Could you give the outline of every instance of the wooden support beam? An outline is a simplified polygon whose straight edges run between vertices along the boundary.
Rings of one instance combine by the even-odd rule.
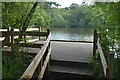
[[[113,53],[109,53],[108,56],[108,69],[107,74],[107,78],[112,79],[113,79],[113,72],[114,60],[114,54]]]
[[[37,69],[38,74],[38,76],[41,71],[43,64],[43,58],[42,58],[38,66],[38,71]]]
[[[11,51],[15,50],[14,49],[14,30],[15,29],[11,28]]]
[[[10,35],[8,35],[9,36],[5,38],[7,38],[7,42],[10,43]],[[7,33],[9,34],[10,32],[10,27],[7,28]]]
[[[94,36],[93,49],[93,57],[95,60],[96,56],[97,44],[98,36],[96,28],[94,31]]]
[[[49,35],[50,31],[49,27],[47,30],[47,34]]]
[[[51,48],[50,48],[46,58],[43,65],[40,73],[38,77],[38,80],[42,80],[42,79],[44,75],[45,71],[49,64],[51,52]]]
[[[39,32],[41,32],[41,27],[39,27]],[[41,39],[39,35],[39,37],[39,42]]]
[[[35,44],[31,43],[33,44],[27,43],[19,43],[20,48],[21,47],[30,47],[37,48],[41,48],[41,47],[45,45],[43,44],[37,44],[33,43]],[[10,43],[6,44],[6,46],[12,46],[13,44],[13,43]],[[14,44],[14,45],[18,45],[19,44],[15,43]]]
[[[39,32],[31,31],[33,32],[29,31],[26,31],[24,34],[27,36],[47,36],[47,33],[45,32]],[[14,34],[18,34],[20,33],[16,33]]]
[[[40,48],[45,44],[35,44],[31,43],[33,44],[27,43],[20,43],[20,45],[19,43],[20,47],[31,47],[36,48]]]
[[[50,41],[55,41],[66,42],[73,42],[84,43],[94,43],[91,41],[74,41],[62,40],[52,40]]]
[[[26,44],[26,35],[24,35],[24,41]]]

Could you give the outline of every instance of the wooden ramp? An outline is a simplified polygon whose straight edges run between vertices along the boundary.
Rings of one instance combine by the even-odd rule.
[[[51,62],[50,73],[46,78],[45,76],[45,80],[47,79],[50,80],[59,80],[63,79],[65,80],[67,79],[72,80],[84,78],[89,79],[91,78],[93,80],[93,75],[92,64],[89,63],[92,61],[93,53],[93,43],[87,43],[79,42],[75,42],[59,41],[51,41],[52,52],[51,53]]]

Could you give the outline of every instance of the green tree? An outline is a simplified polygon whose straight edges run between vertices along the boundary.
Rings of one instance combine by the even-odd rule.
[[[102,3],[98,2],[100,3],[95,3],[95,5],[93,5],[94,15],[94,16],[91,23],[95,24],[95,25],[99,26],[98,29],[100,32],[100,42],[102,46],[103,50],[105,54],[104,54],[106,57],[107,60],[107,55],[111,52],[115,54],[119,55],[120,50],[119,45],[120,47],[120,38],[119,34],[120,35],[119,31],[120,31],[119,17],[120,11],[120,2],[100,2]],[[120,79],[120,74],[119,76],[120,71],[119,66],[120,68],[120,59],[117,57],[117,58],[113,60],[115,60],[114,67],[114,77],[116,80]]]
[[[30,10],[33,4],[34,3],[29,3],[15,2],[3,2],[2,5],[2,14],[3,12],[2,19],[2,24],[3,22],[2,26],[5,27],[11,27],[20,28],[22,26],[23,22],[23,21],[26,17],[26,16]]]
[[[17,28],[19,29],[21,33],[24,33],[28,27],[32,27],[31,25],[34,23],[36,23],[40,25],[45,26],[47,24],[49,24],[50,20],[49,16],[46,11],[43,5],[43,4],[47,4],[44,2],[39,2],[41,3],[35,2],[30,3],[32,2],[5,2],[3,3],[2,4],[2,11],[3,15],[2,16],[2,24],[3,22],[2,26],[6,28],[10,27]],[[6,37],[4,41],[3,44],[6,43],[7,40]],[[21,34],[19,38],[23,37],[21,36]],[[8,35],[5,36],[7,37]]]

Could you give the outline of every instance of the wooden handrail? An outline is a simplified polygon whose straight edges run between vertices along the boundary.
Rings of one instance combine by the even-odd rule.
[[[98,34],[100,34],[96,31],[98,30],[94,30],[94,38],[93,51],[93,57],[95,60],[96,56],[96,50],[97,50],[100,56],[100,58],[103,70],[105,77],[107,76],[108,67],[107,62],[104,55],[102,48],[99,42]]]
[[[101,46],[99,42],[98,34],[101,34],[96,32],[98,31],[96,30],[94,30],[94,43],[93,52],[93,56],[96,57],[96,50],[97,50],[100,56],[100,60],[102,65],[102,67],[105,78],[113,78],[113,60],[114,62],[113,58],[114,60],[114,54],[108,53],[108,62],[107,64],[107,60],[106,60]]]
[[[44,37],[48,37],[50,30],[48,29],[47,28],[47,32],[41,32],[31,31],[27,31],[23,33],[20,32],[15,30],[16,29],[11,28],[12,32],[11,33],[8,29],[8,31],[2,30],[4,31],[1,30],[0,32],[2,33],[2,37],[6,37],[6,34],[8,39],[10,35],[12,39],[14,37],[14,39],[17,39],[18,36],[22,34],[23,37],[24,35],[24,42],[26,43],[27,42],[26,37],[35,36],[40,36],[38,37],[43,36]],[[10,46],[11,44],[8,43],[11,43],[10,41],[8,42],[9,41],[5,42],[4,41],[3,39],[2,42],[3,40],[2,44],[3,42],[3,46],[8,45],[9,44]],[[10,40],[12,41],[14,40]],[[6,43],[8,44],[6,44],[4,43]],[[12,29],[13,29],[13,30],[12,31]],[[14,33],[14,34],[13,35],[13,33]]]
[[[43,57],[49,45],[50,41],[50,37],[51,33],[50,33],[46,41],[46,43],[40,50],[35,57],[31,63],[25,71],[21,77],[20,80],[23,79],[28,79],[32,78],[33,75],[35,71]],[[50,55],[49,53],[48,55]],[[43,70],[42,72],[44,72]],[[47,56],[47,58],[48,58],[48,57]],[[46,62],[45,63],[46,65]]]
[[[38,31],[40,29],[36,28],[27,28],[26,32],[27,31]],[[8,27],[4,28],[2,28],[4,27],[0,28],[0,31],[7,31]],[[14,31],[21,31],[19,29],[15,28],[14,27]],[[9,28],[11,28],[10,26]]]
[[[100,59],[102,64],[103,70],[105,76],[105,78],[107,73],[108,67],[107,62],[104,55],[103,51],[99,42],[99,40],[98,38],[97,44],[98,50],[99,55],[100,53]]]
[[[20,47],[32,47],[36,48],[40,48],[45,44],[39,44],[31,43],[33,44],[27,43],[19,43],[19,48]],[[8,43],[8,44],[5,45],[7,46],[12,46],[13,44],[12,43]],[[14,43],[14,45],[18,45],[17,43]]]
[[[39,32],[31,31],[27,31],[21,35],[25,36],[23,35],[30,36],[45,36],[49,35],[45,32]],[[2,37],[6,37],[4,36],[8,34],[8,32],[6,31],[0,31],[2,33]],[[21,34],[20,32],[16,31],[14,31],[14,36],[17,36]],[[10,34],[11,34],[11,33],[10,32]]]

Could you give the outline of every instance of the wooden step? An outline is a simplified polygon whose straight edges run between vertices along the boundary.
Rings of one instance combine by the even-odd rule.
[[[89,76],[93,75],[92,70],[91,68],[81,67],[83,68],[77,67],[75,67],[71,66],[73,67],[69,66],[65,66],[55,65],[51,65],[51,67],[50,71],[53,72],[66,73],[74,74],[78,75],[76,74],[80,75],[78,74],[83,75],[91,75]]]
[[[87,63],[79,62],[64,61],[56,60],[51,60],[50,73],[49,75],[44,78],[44,80],[68,80],[66,79],[73,80],[77,80],[75,79],[79,80],[84,78],[88,80],[93,80],[94,78],[93,79],[93,74],[92,65]]]
[[[81,78],[92,79],[93,80],[93,73],[91,68],[83,67],[81,68],[77,66],[72,67],[74,66],[70,66],[56,65],[51,65],[50,73],[48,77],[45,77],[49,80],[50,78],[50,80],[54,79],[52,80],[65,79],[63,80],[69,79],[73,80],[74,79],[83,79]]]
[[[56,60],[51,60],[50,63],[51,61],[51,65],[58,65],[67,66],[80,67],[87,67],[92,68],[92,64],[84,62],[80,62],[70,61]]]

